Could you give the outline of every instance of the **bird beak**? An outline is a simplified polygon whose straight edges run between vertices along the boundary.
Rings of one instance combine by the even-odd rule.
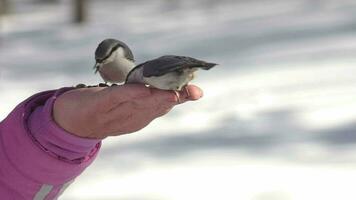
[[[94,71],[95,75],[98,71],[101,65],[101,63],[96,62],[93,68],[94,70],[95,68],[95,73]]]

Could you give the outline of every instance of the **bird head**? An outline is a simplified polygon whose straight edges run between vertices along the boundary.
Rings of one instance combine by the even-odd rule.
[[[99,68],[103,66],[112,62],[123,60],[125,61],[134,62],[134,58],[133,54],[131,50],[124,42],[114,39],[109,38],[111,39],[106,39],[101,42],[96,49],[95,53],[95,57],[96,63],[94,67],[95,71],[95,73],[98,72]]]

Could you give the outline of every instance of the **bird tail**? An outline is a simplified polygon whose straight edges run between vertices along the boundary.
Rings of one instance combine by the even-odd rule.
[[[219,64],[213,63],[205,63],[202,67],[202,69],[207,70],[211,69],[212,68],[217,65]]]

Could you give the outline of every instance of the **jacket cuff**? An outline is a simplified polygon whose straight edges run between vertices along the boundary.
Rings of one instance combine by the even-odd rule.
[[[64,88],[55,92],[55,94],[48,99],[44,105],[41,105],[36,108],[29,117],[28,121],[28,125],[32,136],[35,141],[40,145],[42,149],[49,153],[50,155],[67,162],[78,163],[82,162],[89,159],[91,155],[92,151],[95,147],[102,140],[94,139],[82,138],[73,134],[69,133],[56,124],[53,118],[52,112],[54,103],[59,96],[72,88]]]
[[[53,185],[62,184],[71,180],[76,177],[87,167],[92,163],[100,149],[101,142],[95,140],[79,138],[64,131],[55,124],[51,116],[51,106],[59,95],[74,88],[62,88],[64,89],[43,92],[34,95],[20,104],[1,122],[0,131],[0,140],[2,148],[0,149],[11,167],[16,169],[22,176],[30,178],[40,183],[45,183]]]

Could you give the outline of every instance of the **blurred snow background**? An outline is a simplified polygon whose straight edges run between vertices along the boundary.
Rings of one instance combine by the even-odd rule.
[[[4,118],[17,104],[36,92],[80,83],[95,84],[102,80],[92,72],[94,48],[102,39],[111,37],[123,40],[132,48],[138,63],[166,54],[188,55],[221,64],[208,73],[202,72],[194,82],[204,89],[205,95],[202,100],[179,106],[166,116],[155,121],[146,128],[134,134],[105,140],[102,150],[96,162],[75,181],[60,198],[64,200],[98,199],[105,200],[119,199],[128,200],[194,200],[198,199],[215,200],[276,200],[355,199],[356,157],[356,2],[352,0],[216,0],[174,0],[170,1],[156,0],[113,0],[89,1],[87,22],[79,25],[71,23],[71,0],[59,0],[54,3],[43,3],[39,1],[11,0],[11,13],[0,18],[0,120]]]

